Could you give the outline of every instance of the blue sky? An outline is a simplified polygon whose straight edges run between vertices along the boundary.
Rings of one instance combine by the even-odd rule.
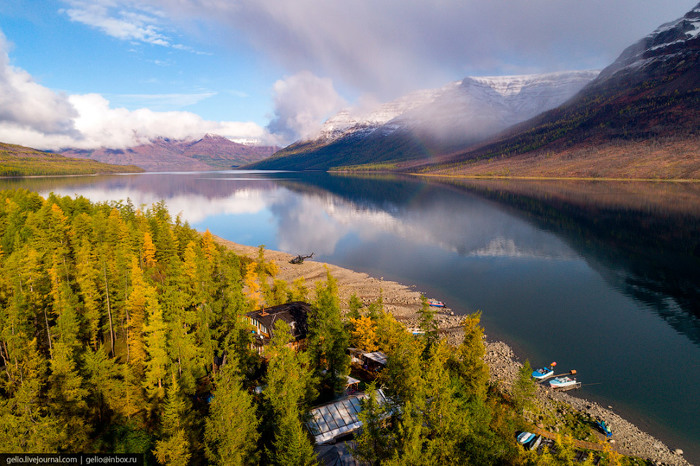
[[[360,100],[388,101],[414,89],[436,87],[469,75],[504,75],[601,68],[610,63],[624,48],[666,22],[683,15],[696,4],[696,0],[586,0],[353,0],[151,0],[2,0],[0,10],[0,140],[49,150],[64,147],[127,147],[158,136],[182,138],[213,132],[235,139],[282,144],[311,133],[327,116]]]

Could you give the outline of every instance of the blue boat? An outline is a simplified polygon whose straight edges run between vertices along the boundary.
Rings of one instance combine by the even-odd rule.
[[[552,376],[554,373],[554,367],[556,366],[556,362],[553,362],[549,367],[547,366],[543,367],[532,372],[532,377],[539,380],[545,379]]]
[[[609,426],[606,425],[605,421],[598,420],[597,422],[596,420],[596,424],[601,431],[609,438],[612,437],[612,431]]]
[[[536,436],[536,434],[528,432],[523,432],[517,436],[517,439],[518,443],[525,445],[526,444],[533,440]]]

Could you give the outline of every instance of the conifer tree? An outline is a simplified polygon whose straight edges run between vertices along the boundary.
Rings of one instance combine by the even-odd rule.
[[[314,464],[316,460],[311,443],[302,425],[302,414],[307,412],[307,401],[313,397],[312,379],[307,358],[303,352],[297,353],[287,345],[292,340],[290,326],[281,320],[276,320],[274,330],[274,335],[268,353],[270,357],[266,379],[267,385],[263,393],[270,417],[270,422],[274,429],[274,439],[271,450],[266,451],[268,458],[276,465],[303,465]]]
[[[257,464],[259,458],[256,450],[259,436],[257,429],[259,423],[251,397],[243,387],[241,377],[237,373],[236,360],[231,357],[214,378],[216,387],[210,407],[209,415],[206,420],[204,437],[205,443],[205,451],[207,459],[214,464],[228,464],[234,466],[240,465]]]
[[[308,323],[309,343],[310,354],[324,386],[332,393],[338,393],[345,388],[350,368],[350,357],[346,351],[349,344],[349,334],[342,321],[338,293],[337,282],[327,269],[327,279],[325,283],[318,283],[316,289],[316,297]]]
[[[424,354],[427,358],[432,348],[439,339],[437,322],[435,318],[436,311],[429,305],[427,298],[423,295],[421,295],[421,307],[418,312],[420,319],[420,327],[424,334],[425,349]]]
[[[192,455],[190,449],[190,445],[186,433],[186,426],[183,420],[186,409],[186,405],[180,394],[180,388],[174,372],[171,378],[171,382],[167,392],[167,399],[161,421],[161,439],[156,442],[156,447],[154,451],[157,460],[162,464],[181,466],[187,466]]]
[[[153,289],[149,289],[146,299],[146,311],[148,314],[148,319],[143,328],[145,348],[147,355],[145,362],[145,373],[144,386],[151,398],[162,399],[165,394],[163,380],[167,373],[167,368],[169,364],[169,360],[167,350],[167,328],[163,318],[162,309],[156,297]]]
[[[378,465],[390,455],[388,443],[388,432],[383,425],[387,413],[385,406],[381,406],[377,400],[376,386],[373,382],[367,388],[366,392],[369,396],[362,401],[362,408],[358,415],[360,421],[362,426],[358,436],[356,436],[356,442],[355,455],[360,459],[374,465]]]
[[[149,292],[149,285],[145,282],[141,268],[139,267],[137,258],[133,256],[131,267],[131,280],[132,288],[126,303],[126,330],[127,352],[127,362],[133,366],[140,374],[143,370],[143,364],[146,358],[146,353],[143,335],[143,329],[146,317],[146,309]]]
[[[518,414],[522,415],[525,410],[531,409],[534,405],[534,398],[537,388],[532,377],[533,370],[528,360],[526,360],[522,367],[519,369],[517,378],[514,382],[512,390],[513,394],[513,400],[514,406]]]
[[[450,364],[453,371],[463,382],[465,389],[465,394],[470,397],[474,397],[480,400],[484,400],[486,396],[487,384],[489,376],[488,368],[483,359],[485,353],[485,349],[483,341],[483,328],[479,326],[480,318],[480,312],[468,315],[462,320],[462,326],[464,333],[463,341],[450,361]]]

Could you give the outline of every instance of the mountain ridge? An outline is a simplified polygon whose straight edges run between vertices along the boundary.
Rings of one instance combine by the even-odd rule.
[[[206,134],[200,138],[179,140],[167,138],[157,138],[148,143],[124,149],[101,148],[94,150],[73,149],[69,148],[58,151],[64,155],[79,158],[86,158],[112,164],[129,164],[138,166],[148,171],[169,170],[189,171],[204,170],[227,169],[241,166],[270,156],[279,148],[275,146],[262,146],[238,143],[221,136],[213,134]]]
[[[700,121],[700,3],[683,17],[660,26],[651,33],[628,47],[575,97],[562,105],[508,129],[488,142],[465,152],[457,152],[443,156],[435,164],[404,164],[403,169],[425,173],[471,176],[584,177],[665,179],[700,179],[700,148],[698,131]]]
[[[527,75],[488,77],[469,77],[449,83],[439,88],[417,91],[354,116],[347,109],[330,118],[322,127],[317,137],[310,140],[298,141],[281,150],[269,159],[250,165],[251,168],[302,169],[324,169],[361,163],[387,163],[432,157],[436,153],[453,151],[483,140],[513,124],[527,119],[568,99],[598,74],[598,70],[586,70]]]
[[[86,160],[67,157],[55,153],[42,151],[24,146],[0,142],[0,176],[6,176],[10,177],[19,176],[69,175],[90,174],[102,174],[132,172],[144,171],[137,166],[107,164],[91,160]]]

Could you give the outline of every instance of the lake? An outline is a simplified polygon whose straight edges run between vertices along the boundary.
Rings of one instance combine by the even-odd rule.
[[[386,176],[356,177],[319,173],[226,172],[158,173],[97,177],[38,178],[19,180],[0,180],[0,189],[23,187],[47,195],[50,191],[63,195],[81,195],[94,201],[129,199],[137,206],[164,200],[173,215],[179,215],[197,230],[209,229],[214,234],[234,242],[297,254],[316,253],[313,258],[417,287],[428,296],[442,300],[458,314],[482,310],[482,322],[490,338],[506,340],[520,357],[538,367],[556,360],[561,371],[576,369],[583,388],[574,394],[602,403],[676,448],[682,448],[688,461],[700,463],[700,190],[699,183],[519,181],[467,181]]]

